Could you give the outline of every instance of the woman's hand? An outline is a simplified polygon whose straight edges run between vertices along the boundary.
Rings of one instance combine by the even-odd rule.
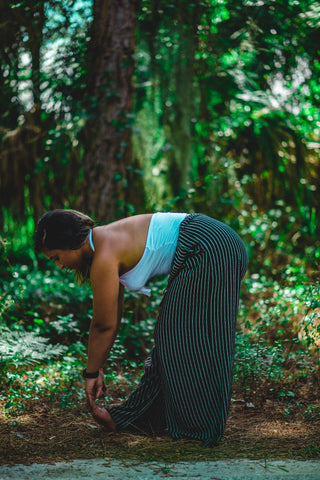
[[[96,405],[95,400],[106,394],[106,386],[104,382],[104,377],[103,370],[101,367],[99,370],[99,376],[95,379],[85,379],[85,386],[87,401],[87,407],[91,412],[95,420],[100,424],[106,427],[112,431],[116,431],[116,425],[112,418],[107,410]]]
[[[98,377],[94,379],[85,379],[85,387],[87,402],[87,407],[92,413],[96,407],[95,400],[106,394],[106,386],[105,386],[103,370],[104,369],[100,368]]]

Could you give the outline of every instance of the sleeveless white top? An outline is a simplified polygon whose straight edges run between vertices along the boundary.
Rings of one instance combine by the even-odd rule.
[[[157,212],[152,215],[149,227],[145,248],[142,256],[138,263],[130,270],[119,277],[120,283],[131,290],[137,290],[145,294],[150,296],[150,289],[145,287],[148,280],[155,275],[169,274],[176,249],[178,238],[180,225],[186,216],[186,213],[167,213]],[[92,229],[89,234],[89,242],[94,252],[94,246],[92,240]]]

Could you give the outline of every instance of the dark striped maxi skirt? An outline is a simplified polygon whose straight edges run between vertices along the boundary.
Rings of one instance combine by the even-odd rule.
[[[214,445],[220,440],[224,431],[231,398],[236,324],[239,300],[240,283],[247,269],[248,258],[244,244],[237,234],[225,224],[201,214],[191,214],[181,223],[177,247],[165,293],[160,306],[160,312],[155,329],[155,346],[145,364],[145,372],[137,388],[124,404],[108,409],[117,426],[117,430],[156,431],[165,427],[173,438],[199,439],[206,445]]]

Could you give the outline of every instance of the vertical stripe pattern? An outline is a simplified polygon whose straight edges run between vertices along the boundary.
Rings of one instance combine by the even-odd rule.
[[[231,398],[236,323],[239,299],[240,284],[247,267],[247,252],[241,239],[231,228],[216,220],[201,214],[188,215],[181,225],[177,248],[169,277],[167,289],[161,303],[159,316],[155,330],[155,346],[145,365],[145,372],[138,387],[123,405],[108,410],[117,424],[119,431],[126,428],[134,428],[138,430],[155,430],[166,427],[173,438],[188,438],[202,440],[205,445],[217,443],[221,439],[225,426]]]

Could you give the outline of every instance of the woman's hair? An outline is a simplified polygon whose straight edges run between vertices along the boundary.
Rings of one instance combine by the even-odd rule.
[[[36,228],[35,237],[35,250],[38,252],[42,252],[45,250],[61,249],[62,250],[77,250],[84,244],[90,230],[94,225],[94,221],[89,217],[75,210],[69,210],[58,209],[47,212],[39,220]]]
[[[36,229],[35,236],[35,250],[40,253],[46,250],[52,250],[56,249],[65,250],[78,250],[85,242],[90,230],[95,224],[91,218],[77,211],[71,210],[56,209],[48,212],[39,219]],[[89,260],[82,265],[80,270],[75,272],[79,284],[85,283],[89,280],[90,276],[91,260]]]

